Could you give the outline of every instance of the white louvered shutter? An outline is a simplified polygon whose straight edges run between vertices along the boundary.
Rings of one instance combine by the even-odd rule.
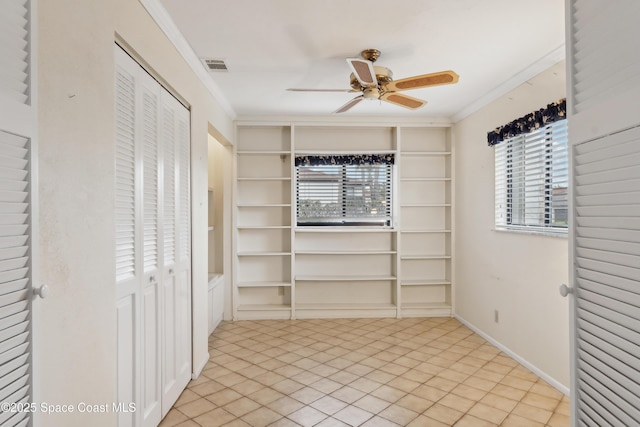
[[[9,100],[18,104],[29,104],[30,90],[30,36],[29,32],[30,18],[29,12],[30,8],[30,0],[3,0],[1,4],[0,25],[0,99]]]
[[[25,403],[29,402],[31,397],[30,363],[31,351],[30,342],[31,338],[30,313],[31,306],[30,223],[29,215],[31,210],[29,191],[30,176],[29,147],[29,139],[0,131],[0,402]],[[0,416],[0,426],[26,426],[31,418],[27,412],[2,412]]]
[[[32,294],[34,267],[32,243],[37,237],[34,228],[35,190],[31,188],[34,172],[31,168],[32,151],[36,151],[34,144],[37,128],[36,107],[33,103],[32,73],[36,65],[35,59],[31,54],[33,47],[31,40],[35,35],[31,26],[34,0],[3,0],[0,9],[0,402],[28,404],[33,401],[32,376],[33,349],[32,344]],[[0,413],[0,425],[4,427],[23,427],[32,424],[32,414],[25,412],[6,411]]]
[[[598,0],[571,0],[572,17],[571,24],[571,51],[573,102],[573,112],[577,114],[624,93],[631,87],[640,87],[640,50],[637,46],[637,37],[634,30],[640,17],[640,2],[633,0],[606,1]]]
[[[178,256],[181,262],[187,262],[190,258],[190,175],[189,171],[190,159],[190,155],[189,116],[187,111],[183,109],[182,114],[178,114],[177,123],[178,154],[179,180],[179,210],[179,222],[178,226],[179,246]]]
[[[175,123],[175,113],[170,106],[163,104],[162,109],[162,135],[161,135],[163,155],[163,190],[164,195],[163,200],[163,242],[164,266],[173,265],[175,261],[176,245],[175,237],[176,227],[176,154]]]
[[[135,78],[122,68],[118,68],[116,75],[116,195],[116,281],[121,284],[135,278],[136,274],[136,143],[135,120],[136,115],[135,94]]]
[[[158,248],[159,226],[158,172],[159,168],[158,163],[158,94],[144,89],[142,94],[143,100],[143,190],[144,216],[143,247],[144,257],[143,267],[145,273],[152,272],[158,270],[159,252]]]
[[[640,127],[574,146],[574,205],[575,215],[574,250],[576,270],[574,274],[575,295],[575,314],[576,382],[571,396],[575,401],[575,425],[600,427],[640,425],[640,409],[638,402],[640,394]]]

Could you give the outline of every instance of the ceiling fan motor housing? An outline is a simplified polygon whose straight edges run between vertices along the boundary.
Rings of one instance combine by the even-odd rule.
[[[393,80],[393,75],[391,70],[385,67],[379,66],[373,66],[379,89],[382,84],[387,83]],[[351,73],[350,78],[350,86],[354,89],[360,91],[364,91],[366,88],[362,86],[353,73]]]

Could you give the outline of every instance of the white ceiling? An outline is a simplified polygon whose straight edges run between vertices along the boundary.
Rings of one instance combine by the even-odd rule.
[[[167,11],[198,57],[224,59],[229,71],[208,73],[240,119],[264,116],[327,116],[356,95],[352,93],[311,93],[287,92],[286,88],[317,88],[348,89],[350,70],[344,58],[358,56],[363,49],[375,48],[383,53],[376,64],[391,68],[396,79],[451,69],[460,75],[459,84],[412,90],[406,94],[429,101],[425,107],[414,111],[375,100],[362,102],[341,116],[369,116],[459,119],[525,81],[544,69],[564,58],[564,0],[321,0],[160,0]]]

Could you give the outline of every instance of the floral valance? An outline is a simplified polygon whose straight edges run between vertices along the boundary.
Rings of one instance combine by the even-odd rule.
[[[345,165],[369,165],[390,164],[394,164],[394,153],[388,153],[386,154],[362,154],[340,155],[314,155],[296,156],[295,161],[295,166]]]
[[[562,99],[554,103],[548,104],[546,108],[543,108],[495,129],[487,133],[488,146],[493,146],[505,140],[521,134],[531,132],[541,127],[566,118],[566,99]]]

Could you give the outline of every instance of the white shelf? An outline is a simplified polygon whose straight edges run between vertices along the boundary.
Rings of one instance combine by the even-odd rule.
[[[437,177],[407,177],[403,178],[400,178],[400,181],[406,182],[410,181],[421,182],[447,182],[451,181],[451,178]]]
[[[295,277],[295,281],[312,281],[321,282],[350,281],[354,282],[359,281],[389,281],[396,280],[395,276],[388,275],[374,276],[348,276],[344,275],[340,276],[320,275],[300,275]]]
[[[214,229],[214,227],[213,226],[209,226],[208,229],[208,231],[213,231]]]
[[[296,303],[296,310],[355,310],[368,309],[372,310],[379,309],[396,309],[396,305],[388,303],[328,303],[324,304],[318,303]]]
[[[270,311],[291,310],[291,305],[270,304],[238,304],[238,311]]]
[[[363,251],[354,250],[350,251],[332,251],[324,250],[326,251],[318,250],[297,250],[294,252],[298,255],[389,255],[396,254],[397,251],[386,250],[382,250],[376,251],[375,250]]]
[[[383,227],[368,228],[362,227],[333,227],[329,226],[315,227],[304,227],[297,226],[293,229],[297,233],[393,233],[397,231],[393,228]]]
[[[249,204],[246,203],[242,204],[238,204],[237,207],[242,208],[254,208],[273,207],[289,207],[293,206],[289,203],[279,203],[259,204]]]
[[[288,151],[264,150],[241,150],[237,151],[238,156],[239,155],[289,155],[292,153],[291,152],[287,150]]]
[[[412,203],[410,204],[401,204],[400,207],[421,208],[445,207],[451,207],[451,203]]]
[[[262,252],[239,252],[236,254],[240,257],[253,257],[274,256],[290,256],[292,252],[275,252],[264,251]]]
[[[401,303],[400,306],[401,309],[451,309],[451,304],[442,302],[429,303],[423,302],[418,302],[416,303]]]
[[[242,288],[268,287],[290,287],[293,285],[289,282],[239,282],[241,283],[237,283],[237,287]]]
[[[404,156],[428,156],[432,157],[443,156],[450,156],[452,152],[446,151],[401,151],[400,154]]]
[[[401,282],[401,286],[438,286],[451,285],[451,281],[445,280],[404,280]]]
[[[238,226],[237,229],[240,230],[246,229],[248,230],[273,229],[289,229],[292,227],[290,226],[286,226],[278,225],[268,226],[264,225],[266,226]]]
[[[451,255],[403,255],[402,257],[401,255],[401,260],[434,260],[447,259],[451,259]]]
[[[316,155],[320,156],[325,155],[364,155],[371,154],[375,155],[394,154],[398,152],[395,150],[331,150],[298,150],[294,152],[296,156],[311,156]]]
[[[431,233],[435,234],[440,233],[451,233],[451,229],[414,229],[410,230],[402,230],[401,233],[404,234],[427,234]]]
[[[236,179],[239,181],[289,181],[292,179],[289,177],[240,177]]]

